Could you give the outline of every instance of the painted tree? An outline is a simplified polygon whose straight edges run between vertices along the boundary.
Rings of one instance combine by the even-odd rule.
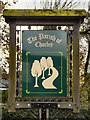
[[[43,74],[42,79],[45,79],[44,73],[46,69],[47,71],[47,61],[45,57],[42,57],[40,60],[41,70],[42,68]]]
[[[51,67],[53,67],[53,61],[51,57],[48,57],[47,60],[47,65],[49,69],[49,71],[48,75],[51,75],[50,70]]]
[[[31,72],[32,76],[36,78],[35,81],[35,86],[33,87],[39,87],[38,84],[38,77],[41,76],[42,72],[40,64],[38,60],[35,60],[33,63],[31,70]]]

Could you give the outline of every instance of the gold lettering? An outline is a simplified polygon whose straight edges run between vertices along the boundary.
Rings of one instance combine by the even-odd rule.
[[[44,43],[40,42],[36,42],[35,45],[35,47],[40,47],[41,48],[46,47],[50,47],[50,49],[53,45],[53,43],[47,43],[49,42]]]

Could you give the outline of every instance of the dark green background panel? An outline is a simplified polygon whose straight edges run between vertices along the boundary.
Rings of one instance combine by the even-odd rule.
[[[22,49],[22,96],[29,97],[56,97],[67,96],[67,32],[65,31],[51,31],[46,30],[48,31],[23,31],[22,38],[23,42]],[[44,57],[47,59],[49,57],[51,57],[53,61],[53,67],[57,70],[59,74],[57,78],[54,80],[53,85],[58,89],[51,89],[49,88],[47,89],[43,87],[42,83],[44,80],[42,78],[42,74],[38,79],[38,86],[40,87],[34,87],[35,83],[35,77],[32,76],[31,71],[32,66],[34,61],[37,60],[40,62],[40,60],[43,56]],[[42,33],[43,34],[54,36],[55,34],[56,39],[60,39],[62,40],[61,43],[58,44],[58,43],[49,39],[45,39],[39,40],[39,39],[38,35]],[[48,42],[49,43],[53,43],[53,47],[49,48],[51,47],[37,48],[35,47],[35,43],[38,42],[38,41],[44,43]],[[33,44],[29,44],[27,40],[29,38],[33,36],[37,36],[37,40],[33,42],[31,43]],[[49,70],[47,69],[45,72],[45,79],[49,78],[48,73]],[[53,73],[51,69],[51,77]]]

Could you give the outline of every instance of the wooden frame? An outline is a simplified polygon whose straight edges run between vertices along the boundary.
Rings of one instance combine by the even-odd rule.
[[[62,107],[69,108],[73,108],[73,112],[75,113],[79,113],[80,112],[79,87],[79,29],[80,25],[83,21],[86,14],[85,10],[49,10],[28,10],[24,9],[26,10],[5,10],[3,14],[4,18],[5,16],[5,21],[10,24],[10,45],[9,43],[10,48],[10,52],[9,61],[10,59],[9,68],[9,86],[8,107],[8,111],[11,112],[15,112],[15,105],[17,109],[19,105],[23,107],[21,108],[25,108],[27,103],[29,108],[31,107],[30,104],[30,102],[24,103],[15,103],[16,85],[16,25],[31,25],[29,26],[36,25],[51,25],[66,26],[70,26],[70,25],[74,27],[73,36],[73,106],[72,103],[65,103],[67,102],[61,103],[64,105],[62,105],[59,103],[58,102],[58,106],[62,106],[60,108],[64,108]],[[44,14],[45,12],[45,11],[49,14]],[[67,105],[71,104],[70,105],[70,106]],[[34,13],[36,14],[33,14]]]

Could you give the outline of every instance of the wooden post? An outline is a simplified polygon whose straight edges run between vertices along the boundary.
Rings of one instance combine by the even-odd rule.
[[[39,108],[39,120],[41,120],[42,116],[42,108]]]
[[[8,112],[15,112],[15,102],[16,88],[16,24],[13,22],[11,22],[10,25],[10,35],[9,50],[10,50],[9,53],[10,51],[9,58],[9,91],[8,94],[9,92],[8,97]]]
[[[49,120],[49,108],[47,108],[46,111],[46,119]]]
[[[73,112],[75,113],[79,113],[80,111],[80,99],[79,101],[80,96],[79,93],[80,95],[79,91],[80,93],[79,88],[79,32],[80,22],[75,22],[74,25],[73,42]]]

